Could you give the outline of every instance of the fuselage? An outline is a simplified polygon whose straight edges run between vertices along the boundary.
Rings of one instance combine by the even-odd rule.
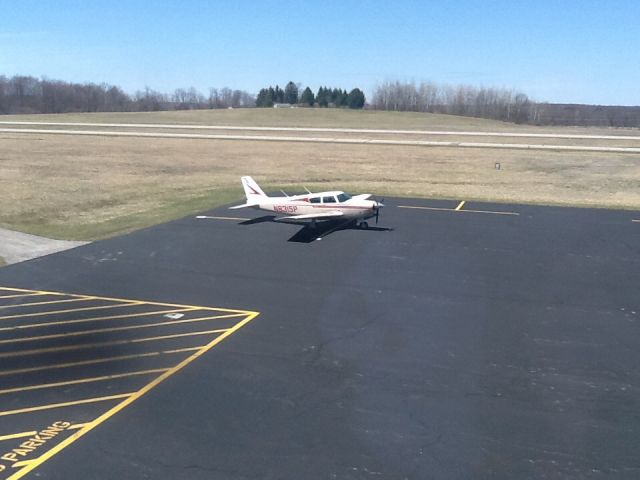
[[[380,206],[377,202],[368,199],[370,195],[362,195],[351,197],[341,191],[329,191],[302,195],[279,197],[266,197],[255,207],[280,215],[290,216],[323,214],[329,212],[342,212],[342,218],[365,219],[375,216],[375,209]]]

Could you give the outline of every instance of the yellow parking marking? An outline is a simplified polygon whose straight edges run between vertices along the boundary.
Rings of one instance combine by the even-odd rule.
[[[179,308],[190,308],[206,310],[223,311],[234,313],[241,312],[241,310],[216,307],[207,307],[184,304],[178,304],[129,299],[125,299],[112,297],[92,296],[93,299],[117,302],[124,302],[138,304],[156,305]],[[75,296],[80,296],[59,292],[55,292],[40,290],[28,290],[16,288],[0,287],[0,290],[25,292],[30,293],[36,292],[38,293],[50,295]],[[244,313],[255,313],[253,312],[248,312],[242,311]]]
[[[42,295],[59,295],[68,296],[70,295],[64,293],[58,292],[51,292],[39,290],[32,290],[10,287],[0,287],[0,291],[20,292],[27,293],[34,293]]]
[[[24,430],[34,426],[22,423],[32,418],[32,412],[51,411],[57,416],[56,409],[72,408],[74,412],[83,405],[114,401],[103,406],[93,407],[104,413],[92,421],[70,425],[68,436],[37,458],[30,458],[13,462],[11,479],[20,479],[89,431],[126,407],[163,381],[183,368],[257,316],[258,312],[221,308],[65,293],[0,287],[0,298],[14,298],[20,304],[0,305],[0,313],[14,313],[0,316],[0,320],[8,320],[1,328],[0,346],[6,351],[0,353],[0,366],[4,363],[3,359],[33,357],[31,365],[17,365],[11,370],[0,371],[0,377],[15,376],[16,383],[0,388],[0,397],[6,402],[16,395],[20,396],[21,404],[5,404],[5,411],[0,411],[0,417],[17,416]],[[102,386],[113,390],[101,393],[93,392],[93,398],[69,398],[68,389],[76,385]],[[47,379],[46,372],[55,370],[66,372],[63,378],[49,378],[50,382],[22,380],[22,375],[44,371],[43,379]],[[39,365],[34,362],[46,362],[48,355],[82,350],[85,357],[73,362],[61,358]],[[131,393],[118,393],[117,381],[129,378],[142,387]],[[152,331],[157,335],[130,339],[129,331],[163,327],[167,330]],[[128,332],[118,339],[104,338],[96,342],[92,335],[106,334],[112,332]],[[29,431],[0,436],[0,440],[19,439],[37,433]],[[129,359],[150,358],[136,369],[129,366]],[[26,400],[43,392],[49,392],[57,394],[44,400]],[[37,343],[28,348],[26,342],[46,342],[54,340],[58,343],[68,338],[62,345],[49,345]],[[149,342],[161,342],[162,349],[144,348]],[[116,346],[129,346],[119,355],[113,355]],[[200,325],[211,329],[202,331],[188,331]],[[111,308],[133,307],[120,314]],[[37,328],[55,329],[34,335]],[[63,326],[78,324],[79,332]],[[247,220],[236,217],[219,217],[225,220]],[[22,306],[34,313],[14,310]],[[6,338],[6,332],[17,332],[10,335],[18,338]],[[97,371],[91,365],[106,365]],[[190,313],[172,318],[169,314]],[[96,312],[94,317],[79,312]],[[112,320],[108,325],[96,323]],[[41,298],[47,295],[58,296],[53,298]],[[74,302],[91,302],[83,305]],[[199,346],[185,346],[194,343]],[[25,406],[34,403],[42,405]],[[89,371],[81,366],[89,366]]]
[[[260,313],[256,312],[245,312],[248,316],[243,320],[210,342],[203,348],[199,350],[136,392],[129,395],[125,400],[118,404],[89,424],[85,427],[79,430],[52,448],[18,472],[10,477],[12,480],[16,480],[22,477],[47,460],[77,440],[97,426],[105,421],[138,399],[162,382],[185,367],[255,318]]]
[[[0,320],[18,318],[50,315],[64,313],[69,313],[81,311],[90,311],[104,309],[125,307],[129,306],[144,305],[144,302],[134,301],[127,303],[101,306],[80,308],[76,309],[60,310],[51,311],[34,313],[23,314],[4,316],[0,316]]]
[[[38,406],[0,412],[0,417],[20,414],[38,411],[60,408],[77,405],[102,402],[103,401],[116,400],[131,396],[136,392],[127,393],[101,397],[97,397],[72,401]]]
[[[49,301],[41,302],[36,302],[20,304],[14,304],[10,305],[0,306],[0,309],[15,308],[19,307],[32,306],[46,305],[51,304],[58,304],[63,303],[76,302],[88,300],[93,300],[95,297],[83,297],[79,298],[74,298],[70,299]]]
[[[0,299],[15,298],[25,297],[38,296],[44,296],[43,294],[39,293],[32,293],[28,294],[17,294],[0,296]]]
[[[455,212],[457,211],[467,213],[493,214],[496,215],[505,215],[518,216],[521,214],[516,212],[495,211],[477,210],[463,209],[457,210],[457,209],[434,207],[416,206],[398,205],[397,208],[414,209],[421,210],[442,211]]]
[[[81,423],[72,425],[67,428],[67,430],[74,430],[82,428],[89,424],[91,422],[86,422],[88,423]]]
[[[32,436],[37,434],[37,431],[27,431],[29,432],[24,432],[5,435],[4,436],[0,436],[0,441],[10,440],[14,439],[27,437]]]
[[[97,382],[130,377],[133,376],[147,375],[155,373],[161,373],[170,370],[167,368],[161,368],[157,369],[154,369],[132,372],[94,377],[85,378],[53,383],[12,388],[8,389],[0,390],[0,395],[26,391],[39,390],[39,389],[54,388],[62,386],[73,385]]]
[[[91,365],[125,360],[173,354],[183,353],[200,349],[202,346],[190,347],[180,349],[152,352],[101,358],[76,362],[71,362],[56,364],[52,364],[34,367],[24,368],[4,371],[0,371],[0,376],[5,376],[35,372],[47,370],[69,368],[79,366]]]
[[[465,201],[461,201],[455,209],[455,211],[460,211],[466,202]]]
[[[23,350],[15,352],[1,353],[0,358],[8,358],[45,353],[62,352],[100,347],[140,343],[193,336],[221,333],[226,333],[229,329],[216,329],[205,331],[184,333],[137,339],[105,342],[100,342],[85,344],[60,347],[52,347],[28,350]]]
[[[115,319],[120,319],[156,315],[161,315],[171,313],[178,313],[182,312],[195,311],[196,309],[189,307],[190,308],[165,310],[135,313],[120,315],[116,315],[97,317],[91,317],[80,319],[68,320],[53,322],[40,323],[36,324],[18,325],[0,328],[0,332],[5,331],[11,331],[34,328],[84,323]]]
[[[149,328],[167,326],[179,324],[200,322],[209,320],[231,318],[243,316],[245,314],[227,314],[217,316],[201,317],[193,319],[189,319],[151,323],[152,324],[132,325],[88,330],[30,337],[8,339],[0,340],[0,344],[7,344],[46,340],[79,336],[94,334],[106,333],[120,331],[126,331]]]

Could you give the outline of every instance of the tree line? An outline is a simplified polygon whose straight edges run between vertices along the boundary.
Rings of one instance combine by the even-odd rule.
[[[364,93],[357,87],[349,91],[339,88],[320,87],[315,93],[308,87],[301,91],[300,84],[289,82],[282,90],[278,85],[261,89],[257,96],[242,90],[227,88],[210,88],[207,96],[194,88],[179,88],[169,94],[146,88],[131,95],[126,93],[119,87],[103,83],[73,83],[28,76],[14,76],[10,78],[0,75],[0,114],[90,112],[110,111],[114,112],[265,107],[271,107],[279,103],[312,107],[362,108],[366,107],[381,110],[408,111],[452,114],[539,125],[568,125],[640,128],[640,107],[558,104],[534,102],[525,94],[512,89],[439,84],[427,81],[419,84],[404,82],[384,82],[374,89],[371,102],[367,106]]]
[[[449,85],[442,85],[430,82],[423,82],[418,85],[414,83],[405,83],[396,81],[382,83],[375,88],[372,103],[372,108],[382,110],[408,111],[451,114],[486,118],[521,123],[528,121],[530,108],[532,103],[524,93],[502,88],[480,88],[464,85],[453,86]]]
[[[640,107],[554,104],[532,101],[526,94],[510,89],[477,87],[465,85],[452,85],[423,82],[417,85],[412,82],[383,82],[374,89],[371,108],[381,110],[425,112],[459,115],[491,119],[510,122],[538,125],[568,125],[614,127],[640,127]]]
[[[81,84],[24,76],[16,76],[9,78],[0,75],[0,114],[58,113],[81,112],[114,112],[176,110],[193,109],[254,107],[256,98],[246,91],[223,88],[211,88],[207,97],[192,87],[176,89],[172,94],[163,93],[147,88],[132,95],[125,93],[121,88],[104,83],[100,84],[89,83]]]
[[[355,88],[349,91],[338,88],[329,88],[325,86],[321,86],[315,95],[308,85],[300,94],[300,85],[290,81],[283,90],[277,85],[274,87],[270,86],[260,90],[256,98],[256,107],[261,108],[270,108],[277,104],[301,105],[308,107],[332,107],[339,108],[346,107],[354,109],[362,109],[365,105],[366,99],[364,94],[359,88]]]

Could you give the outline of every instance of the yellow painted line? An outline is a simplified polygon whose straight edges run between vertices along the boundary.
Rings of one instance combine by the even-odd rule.
[[[91,422],[87,422],[85,423],[81,423],[72,425],[67,428],[67,430],[76,430],[82,428],[83,428]]]
[[[34,462],[37,461],[37,457],[36,459],[25,460],[16,462],[17,463],[12,464],[12,468],[21,468],[25,467]]]
[[[27,437],[32,436],[37,434],[37,431],[27,431],[29,432],[24,432],[11,434],[0,436],[0,441],[2,441],[14,439]]]
[[[461,201],[455,209],[455,211],[460,211],[463,207],[466,202],[465,201]]]
[[[11,287],[1,287],[0,285],[0,291],[22,292],[23,293],[35,293],[43,295],[60,295],[67,296],[68,294],[57,292],[51,292],[39,290],[33,290],[23,289]]]
[[[96,334],[143,329],[175,325],[180,324],[200,322],[211,320],[239,317],[245,314],[228,314],[222,315],[179,320],[159,322],[147,324],[105,328],[79,331],[30,337],[16,338],[0,340],[0,345],[5,344],[21,343],[33,341],[51,340],[52,339],[73,337]]]
[[[39,293],[32,293],[28,294],[17,294],[0,296],[0,299],[15,298],[25,297],[38,296],[44,296],[43,294]]]
[[[69,313],[81,311],[90,311],[104,309],[125,307],[129,306],[144,305],[144,302],[131,301],[133,302],[120,304],[110,305],[72,309],[52,311],[23,314],[4,316],[0,316],[0,320],[9,319],[29,317],[33,317],[57,314],[64,313]]]
[[[0,395],[20,392],[52,388],[63,386],[98,382],[143,375],[147,375],[155,373],[161,373],[170,370],[167,368],[161,368],[157,369],[154,369],[132,372],[94,377],[85,378],[45,384],[25,386],[26,387],[17,387],[8,389],[0,390]]]
[[[83,297],[79,298],[74,298],[70,299],[49,301],[18,304],[14,304],[10,305],[0,306],[0,309],[14,308],[21,307],[34,306],[54,304],[67,303],[72,302],[87,301],[95,299],[95,297]]]
[[[461,209],[461,210],[446,208],[432,207],[416,206],[398,205],[397,208],[414,209],[423,210],[444,211],[453,212],[457,211],[467,213],[479,213],[483,214],[506,215],[519,216],[521,213],[514,212],[494,211]]]
[[[45,410],[61,408],[65,407],[99,402],[113,400],[121,399],[126,397],[130,397],[134,393],[126,393],[109,396],[84,399],[66,402],[51,404],[37,406],[5,411],[0,412],[0,417]]]
[[[211,307],[182,304],[165,303],[133,299],[125,299],[113,297],[93,296],[93,299],[117,302],[131,302],[141,304],[157,305],[162,306],[180,308],[189,308],[236,313],[242,313],[250,315],[256,312],[246,310],[230,309],[218,307]],[[55,292],[40,290],[29,290],[6,287],[0,287],[0,290],[5,290],[22,292],[69,296],[81,296],[77,295],[59,292]]]
[[[0,371],[0,376],[5,376],[35,372],[38,372],[46,370],[70,368],[72,367],[90,365],[133,359],[181,353],[197,350],[203,347],[189,347],[181,349],[170,350],[144,353],[101,358],[81,361],[47,365],[10,370]]]
[[[218,329],[214,330],[193,332],[160,336],[137,339],[93,343],[60,347],[51,347],[39,349],[25,350],[3,353],[0,354],[0,358],[8,358],[45,353],[62,352],[87,349],[97,347],[113,346],[120,345],[141,343],[155,341],[192,336],[205,335],[220,333],[226,333],[229,329]]]
[[[47,460],[117,413],[145,394],[171,376],[185,367],[252,320],[260,313],[252,312],[246,318],[190,356],[177,365],[160,376],[139,390],[83,428],[79,430],[49,450],[33,462],[12,476],[7,480],[16,480],[22,477]]]
[[[25,329],[63,325],[86,323],[97,321],[138,317],[156,315],[161,315],[169,313],[175,313],[193,311],[197,310],[193,308],[190,307],[182,309],[176,309],[144,312],[120,315],[114,315],[98,317],[90,317],[86,318],[53,322],[40,323],[36,324],[17,325],[9,327],[4,327],[0,328],[0,332],[5,331],[13,331]]]
[[[222,220],[241,221],[245,221],[250,220],[250,218],[244,217],[237,217],[215,216],[209,216],[199,215],[201,216],[196,216],[196,219],[207,219]]]

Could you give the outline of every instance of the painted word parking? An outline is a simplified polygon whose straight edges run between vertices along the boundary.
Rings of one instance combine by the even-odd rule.
[[[0,287],[0,480],[21,478],[91,430],[129,405],[255,318],[258,312],[110,298],[4,287]]]

